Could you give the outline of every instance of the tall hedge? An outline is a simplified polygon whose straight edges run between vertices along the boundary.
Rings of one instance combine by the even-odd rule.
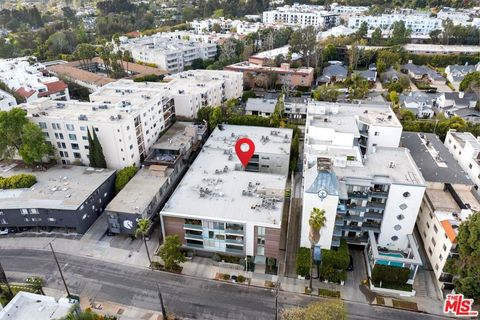
[[[409,279],[410,269],[402,267],[397,267],[393,266],[383,265],[376,264],[373,269],[371,279],[375,286],[379,286],[381,281],[383,285],[384,284],[396,284],[401,285],[406,283]]]
[[[1,177],[0,178],[0,189],[10,189],[29,188],[34,185],[37,181],[35,176],[34,175],[26,174],[20,174],[5,178]]]
[[[131,180],[138,170],[138,168],[134,166],[129,166],[117,171],[115,181],[115,191],[117,195],[130,180]]]
[[[348,268],[349,262],[349,256],[348,245],[345,239],[342,239],[339,248],[336,250],[330,250],[322,249],[322,265],[329,265],[333,267],[333,269],[344,270]]]
[[[298,251],[296,260],[297,274],[304,277],[308,276],[310,271],[311,259],[311,252],[310,248],[302,247],[300,247]]]

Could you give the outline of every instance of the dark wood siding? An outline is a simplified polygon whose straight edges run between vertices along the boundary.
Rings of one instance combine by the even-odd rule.
[[[184,222],[184,218],[180,218],[174,217],[164,216],[163,219],[165,231],[165,236],[177,234],[178,235],[184,245],[186,243],[185,239]]]
[[[274,258],[278,258],[280,239],[281,229],[271,228],[266,228],[265,233],[265,256],[268,257]]]

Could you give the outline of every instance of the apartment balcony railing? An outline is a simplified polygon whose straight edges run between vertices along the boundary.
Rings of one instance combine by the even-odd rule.
[[[331,246],[334,247],[339,247],[340,245],[340,239],[338,238],[334,238],[336,237],[332,238],[332,242]]]
[[[347,209],[351,211],[366,211],[366,208],[361,206],[358,206],[354,204],[349,204],[348,206],[347,204]]]
[[[192,234],[190,233],[185,233],[185,239],[204,240],[203,239],[203,235]]]
[[[371,191],[370,193],[372,197],[383,198],[388,198],[388,192],[380,191]]]
[[[359,237],[347,237],[345,238],[347,242],[353,244],[357,244],[366,243],[368,241],[368,237],[366,236],[363,236]]]
[[[333,234],[334,235],[332,236],[341,237],[343,233],[342,234],[342,229],[340,228],[336,228],[338,227],[334,228]]]
[[[225,243],[230,244],[238,245],[242,245],[243,247],[244,242],[242,238],[242,240],[230,239],[226,238],[228,239],[225,239]]]
[[[366,208],[367,207],[369,209],[385,209],[385,203],[377,202],[367,202]]]
[[[335,226],[342,226],[344,225],[344,221],[343,218],[336,218],[335,222]]]
[[[244,233],[244,231],[242,230],[229,229],[225,229],[225,234],[241,235],[245,234]]]
[[[361,130],[359,131],[360,135],[368,137],[368,130]]]
[[[187,243],[183,246],[190,248],[204,248],[204,246],[200,244]]]
[[[203,230],[203,226],[201,225],[188,224],[184,224],[184,229],[200,230]]]
[[[371,219],[375,219],[382,220],[383,218],[383,214],[374,212],[366,212],[365,211],[364,218]]]
[[[361,227],[357,226],[344,225],[342,228],[344,232],[345,231],[358,232],[362,231]]]
[[[358,215],[346,214],[344,217],[345,220],[358,222],[362,222],[364,221],[364,217]]]
[[[243,249],[230,248],[226,248],[226,250],[225,251],[229,253],[236,254],[243,254]]]
[[[361,227],[364,230],[368,231],[370,230],[376,232],[380,232],[380,224],[370,223],[366,222],[368,223],[363,223]]]
[[[347,206],[344,204],[339,204],[337,207],[337,213],[346,213],[347,209]]]
[[[367,192],[355,191],[353,192],[349,192],[348,194],[348,198],[351,199],[367,199],[369,195],[368,194]]]

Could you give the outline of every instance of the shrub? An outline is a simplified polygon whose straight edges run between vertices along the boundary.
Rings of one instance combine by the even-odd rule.
[[[318,293],[320,296],[329,297],[340,298],[341,296],[339,291],[334,291],[322,288],[320,288],[318,289]]]
[[[20,174],[12,176],[6,178],[0,177],[0,189],[12,189],[29,188],[34,185],[37,181],[35,176],[34,175],[26,174]]]
[[[382,281],[382,286],[385,284],[390,285],[388,284],[397,285],[405,285],[409,278],[410,269],[401,267],[382,265],[376,264],[373,269],[371,278],[372,282],[375,286],[379,286]]]
[[[330,250],[322,249],[322,265],[331,265],[335,269],[339,269],[344,270],[348,268],[349,262],[349,257],[348,244],[343,238],[337,250]]]
[[[308,248],[304,247],[300,247],[297,254],[296,264],[297,270],[297,274],[301,276],[306,277],[309,275],[311,262],[311,250]]]
[[[150,75],[147,75],[135,78],[133,81],[136,82],[157,82],[163,80],[164,76],[162,75],[148,74]]]
[[[138,170],[139,169],[134,166],[128,166],[118,171],[116,175],[115,182],[115,192],[118,194],[131,179],[135,175]]]
[[[246,281],[246,279],[243,275],[239,275],[237,278],[237,281],[240,283],[242,283]]]
[[[228,274],[223,274],[222,277],[224,280],[229,280],[230,279],[230,275]]]

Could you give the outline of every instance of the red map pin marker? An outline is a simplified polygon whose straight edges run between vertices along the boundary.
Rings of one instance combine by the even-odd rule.
[[[235,145],[235,151],[243,166],[246,167],[246,166],[253,155],[255,150],[255,146],[254,142],[250,139],[246,138],[240,138],[242,139],[238,139]]]

